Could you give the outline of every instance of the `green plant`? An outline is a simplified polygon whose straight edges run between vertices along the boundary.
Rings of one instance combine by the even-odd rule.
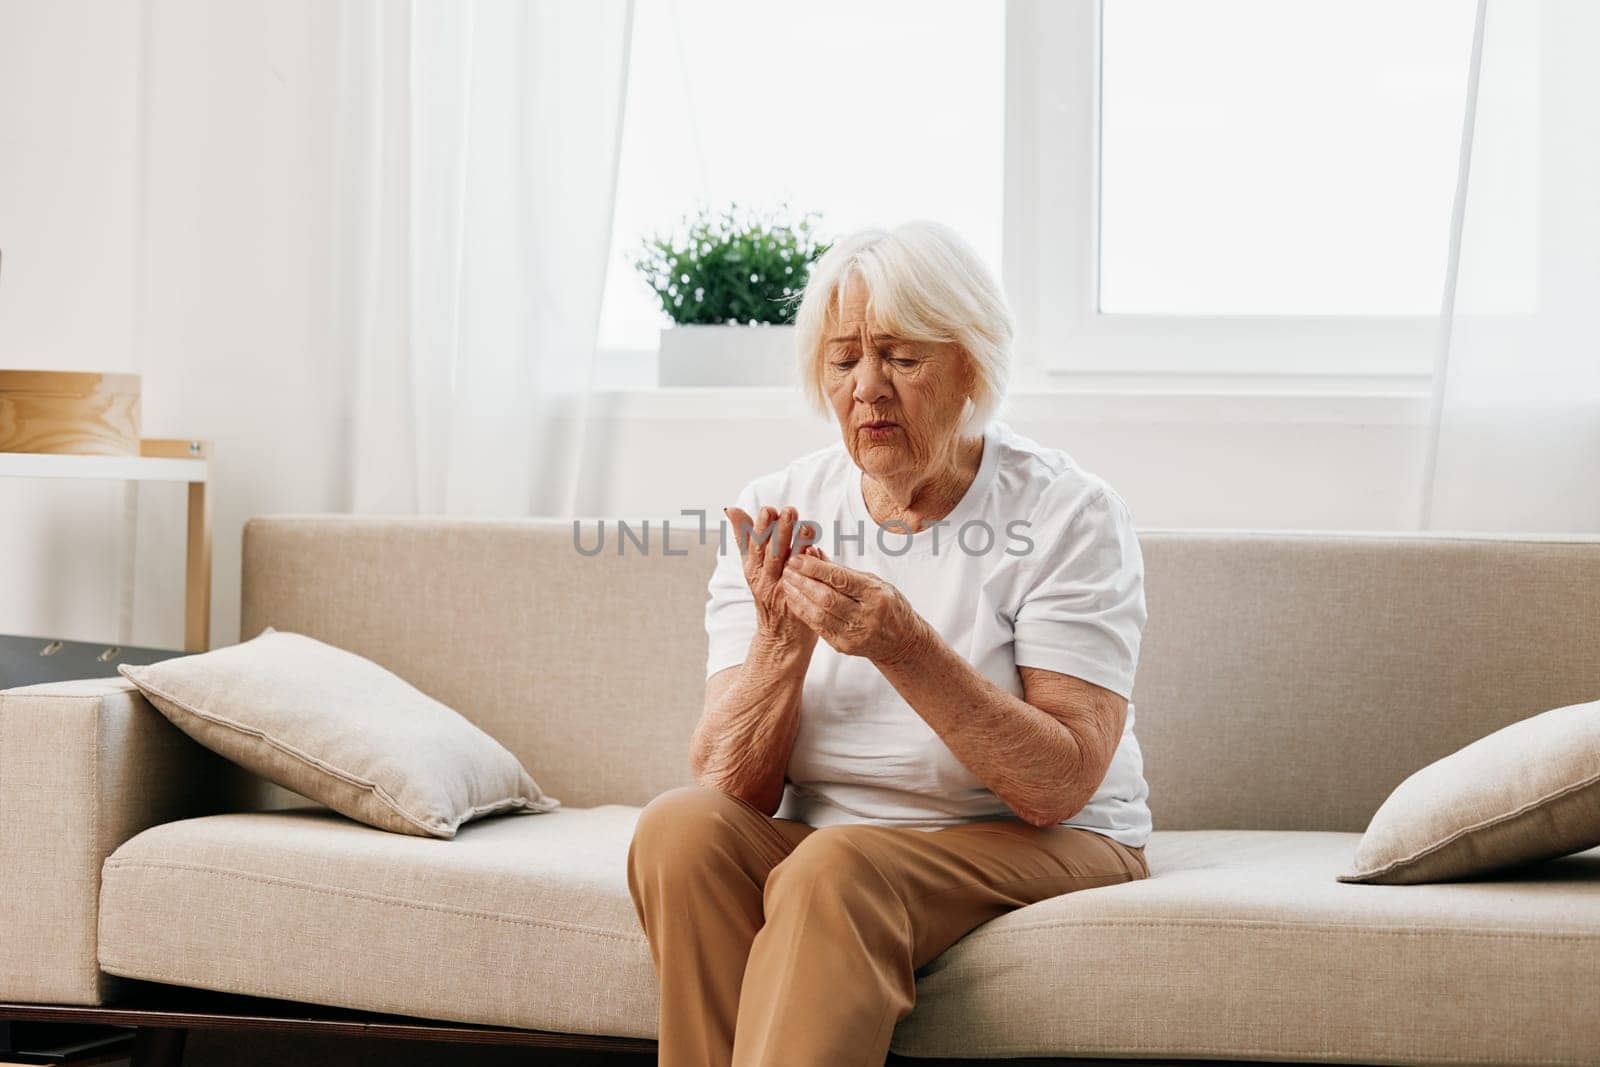
[[[813,234],[815,214],[807,214],[790,223],[784,211],[762,214],[742,209],[736,204],[716,214],[706,209],[686,219],[679,233],[649,237],[633,264],[656,294],[665,313],[677,324],[791,324],[811,265],[828,247]]]

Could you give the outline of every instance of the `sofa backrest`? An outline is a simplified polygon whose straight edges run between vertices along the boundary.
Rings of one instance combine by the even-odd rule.
[[[1549,708],[1600,698],[1600,539],[1396,534],[1141,530],[1149,617],[1133,696],[1156,828],[1244,828],[1360,831],[1391,789],[1414,770],[1497,728]],[[664,556],[659,521],[650,524],[647,554],[607,522],[604,552],[580,555],[570,521],[286,516],[251,520],[243,544],[242,636],[268,626],[305,633],[372,658],[466,715],[517,754],[544,788],[570,806],[645,802],[665,789],[689,782],[686,750],[701,709],[706,648],[702,616],[715,545],[676,525]],[[582,526],[584,549],[594,548],[598,519]]]

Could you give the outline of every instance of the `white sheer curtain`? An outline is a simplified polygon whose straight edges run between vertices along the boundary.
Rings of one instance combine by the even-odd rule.
[[[341,0],[338,137],[339,313],[353,365],[351,508],[358,512],[536,515],[574,515],[582,476],[579,467],[608,251],[628,62],[633,0],[462,0],[450,3]]]
[[[1420,525],[1424,529],[1575,533],[1600,532],[1600,61],[1600,5],[1588,0],[1485,0],[1480,4],[1481,62],[1478,70],[1475,119],[1469,110],[1462,193],[1458,193],[1459,232],[1445,308],[1447,332],[1436,373],[1434,435],[1425,467]]]

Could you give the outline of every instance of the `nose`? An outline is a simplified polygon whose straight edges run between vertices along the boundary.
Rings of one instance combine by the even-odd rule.
[[[892,386],[883,360],[875,356],[868,356],[857,361],[853,374],[853,399],[859,403],[867,405],[873,405],[892,397]]]

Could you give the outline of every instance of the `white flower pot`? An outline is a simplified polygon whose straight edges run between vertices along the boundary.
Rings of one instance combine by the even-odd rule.
[[[661,330],[659,350],[658,385],[665,387],[797,387],[799,378],[796,363],[794,326],[783,325],[675,325]]]

